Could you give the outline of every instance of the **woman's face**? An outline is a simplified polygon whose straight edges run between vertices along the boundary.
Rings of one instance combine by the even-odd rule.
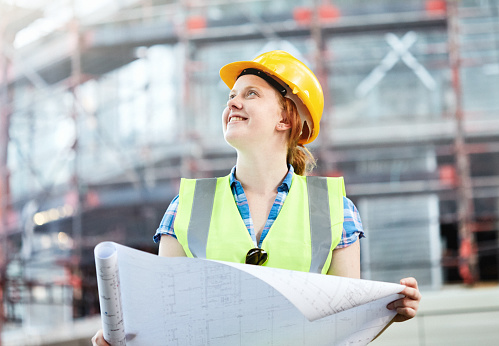
[[[266,81],[255,75],[242,75],[236,82],[233,88],[229,94],[229,100],[226,108],[223,113],[223,130],[225,139],[229,144],[237,149],[249,145],[260,145],[268,141],[272,140],[278,130],[278,125],[282,119],[282,111],[276,91]]]

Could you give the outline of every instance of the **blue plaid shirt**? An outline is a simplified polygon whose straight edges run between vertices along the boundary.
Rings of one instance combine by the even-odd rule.
[[[344,197],[344,219],[342,237],[335,249],[347,247],[352,244],[359,238],[364,237],[363,229],[361,219],[356,207],[348,198]],[[235,173],[236,167],[234,166],[231,171],[230,178],[230,184],[239,212],[254,243],[256,244],[256,237],[253,222],[250,213],[248,202],[241,183],[235,177]],[[288,173],[282,183],[277,190],[278,192],[261,235],[258,247],[260,247],[268,232],[278,215],[288,194],[294,171],[293,166],[289,165],[289,169]],[[178,207],[178,194],[172,201],[165,213],[159,227],[156,232],[153,238],[154,242],[159,243],[162,234],[166,234],[176,237],[174,229],[174,223]]]

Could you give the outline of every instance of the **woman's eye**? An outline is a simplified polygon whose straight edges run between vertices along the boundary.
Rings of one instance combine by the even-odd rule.
[[[233,94],[229,95],[229,100],[233,99],[235,96],[236,95]]]
[[[257,91],[251,90],[249,91],[248,92],[248,96],[255,95],[259,95],[255,92]]]

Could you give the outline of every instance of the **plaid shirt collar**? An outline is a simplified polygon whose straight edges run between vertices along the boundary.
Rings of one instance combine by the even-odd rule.
[[[288,192],[290,188],[294,171],[294,169],[292,165],[288,164],[288,172],[282,183],[278,188],[278,192],[284,191]],[[231,188],[236,183],[240,184],[240,182],[236,179],[235,174],[236,170],[236,166],[234,166],[231,171],[230,176],[230,184]]]

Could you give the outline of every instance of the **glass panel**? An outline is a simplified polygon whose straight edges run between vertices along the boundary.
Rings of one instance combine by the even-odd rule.
[[[441,118],[445,110],[445,90],[448,84],[448,74],[446,48],[446,33],[443,31],[404,32],[335,36],[328,39],[327,47],[331,58],[328,62],[330,73],[329,87],[331,91],[329,96],[334,104],[332,117],[335,126],[356,126],[360,124],[373,124],[391,122],[410,122]]]

